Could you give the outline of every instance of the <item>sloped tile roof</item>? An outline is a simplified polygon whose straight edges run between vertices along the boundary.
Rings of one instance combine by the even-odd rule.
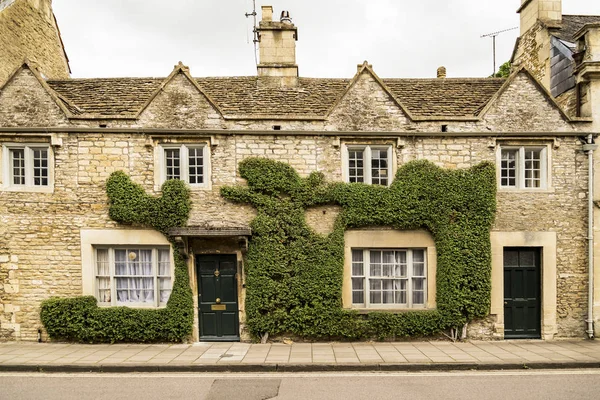
[[[350,81],[346,79],[299,78],[297,87],[281,87],[279,78],[261,77],[221,77],[219,78],[201,78],[197,79],[198,84],[219,106],[225,115],[253,115],[324,116],[335,101],[343,92]]]
[[[76,79],[56,81],[47,81],[48,85],[62,97],[75,105],[77,109],[67,104],[68,109],[75,115],[84,114],[94,114],[104,116],[122,116],[135,114],[158,88],[165,79],[149,78],[100,78],[98,79]]]
[[[496,78],[479,78],[459,79],[448,78],[444,79],[383,79],[385,83],[396,97],[414,116],[423,117],[468,117],[477,116],[492,97],[504,83],[506,79]]]
[[[561,29],[552,30],[552,34],[556,37],[562,40],[567,41],[572,43],[575,39],[573,37],[575,33],[581,29],[584,25],[589,24],[596,23],[600,23],[600,16],[590,15],[563,15],[562,20]]]
[[[260,117],[271,116],[275,118],[314,117],[325,117],[338,98],[342,96],[351,80],[347,79],[312,78],[299,78],[299,84],[295,87],[281,87],[277,79],[252,76],[243,77],[195,78],[201,88],[228,117]],[[476,117],[506,80],[493,78],[469,78],[457,79],[382,79],[383,83],[387,86],[394,97],[415,117]],[[143,106],[165,80],[157,78],[104,78],[102,79],[76,79],[61,81],[48,81],[49,86],[65,101],[68,108],[75,115],[126,116],[134,116]]]

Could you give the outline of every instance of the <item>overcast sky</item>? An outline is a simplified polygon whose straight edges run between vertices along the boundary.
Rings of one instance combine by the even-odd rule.
[[[446,65],[449,77],[482,77],[492,74],[492,39],[480,35],[519,26],[518,0],[259,0],[256,5],[260,20],[260,5],[273,5],[275,18],[284,10],[288,10],[298,30],[297,59],[301,76],[351,78],[356,71],[356,64],[368,60],[381,78],[435,77],[437,67]],[[256,74],[252,36],[252,21],[243,14],[252,10],[252,0],[53,0],[53,8],[59,24],[74,78],[86,77],[167,76],[179,60],[189,66],[193,76],[239,76]],[[600,14],[600,0],[563,0],[563,14]],[[500,34],[497,38],[497,65],[509,60],[519,29]]]

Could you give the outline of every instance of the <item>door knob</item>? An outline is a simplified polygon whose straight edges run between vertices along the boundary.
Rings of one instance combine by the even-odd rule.
[[[216,300],[216,304],[220,304],[221,303],[221,299],[220,298],[216,298],[215,302]]]
[[[219,277],[220,275],[220,271],[216,270],[214,272],[215,277]]]
[[[505,300],[504,305],[507,305],[509,303],[506,301]]]

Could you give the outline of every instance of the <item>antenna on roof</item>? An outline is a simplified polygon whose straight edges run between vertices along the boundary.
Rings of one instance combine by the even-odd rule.
[[[487,34],[482,35],[480,38],[488,37],[492,37],[493,41],[493,70],[492,74],[493,76],[496,72],[496,38],[499,34],[517,29],[518,29],[518,27],[515,27],[507,29]]]
[[[253,36],[254,52],[255,64],[258,65],[257,54],[258,48],[257,50],[257,45],[259,41],[257,25],[256,0],[253,0],[253,11],[250,13],[245,13],[246,18],[250,17],[251,15],[253,18]]]

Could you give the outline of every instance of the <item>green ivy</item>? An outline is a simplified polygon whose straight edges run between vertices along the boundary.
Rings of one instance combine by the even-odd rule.
[[[126,307],[98,307],[95,297],[89,296],[70,298],[53,298],[42,302],[40,315],[42,323],[51,338],[81,342],[180,342],[191,336],[193,323],[193,302],[186,262],[176,249],[174,255],[174,272],[175,278],[171,294],[165,309],[137,309]],[[183,181],[177,180],[169,180],[162,185],[162,197],[154,197],[147,195],[142,187],[132,182],[124,172],[119,171],[112,174],[107,183],[107,192],[110,204],[109,215],[114,221],[124,224],[137,224],[151,227],[165,234],[175,249],[172,238],[167,236],[170,228],[186,225],[191,206],[189,190]]]
[[[467,170],[444,170],[427,161],[413,161],[401,167],[390,187],[352,183],[327,184],[319,172],[302,179],[288,164],[252,157],[241,162],[239,168],[241,176],[247,180],[248,186],[224,187],[220,193],[230,201],[254,205],[258,213],[251,225],[253,233],[247,254],[246,283],[246,316],[248,329],[256,338],[265,334],[292,334],[307,338],[387,338],[431,335],[452,327],[459,327],[468,321],[486,316],[490,307],[491,265],[490,229],[495,215],[496,195],[495,169],[492,163],[482,163]],[[436,309],[394,313],[372,312],[365,315],[341,307],[344,254],[344,232],[347,228],[386,226],[402,230],[427,229],[435,239],[437,254]],[[305,209],[321,204],[338,204],[342,209],[333,232],[325,237],[314,232],[305,222]]]

